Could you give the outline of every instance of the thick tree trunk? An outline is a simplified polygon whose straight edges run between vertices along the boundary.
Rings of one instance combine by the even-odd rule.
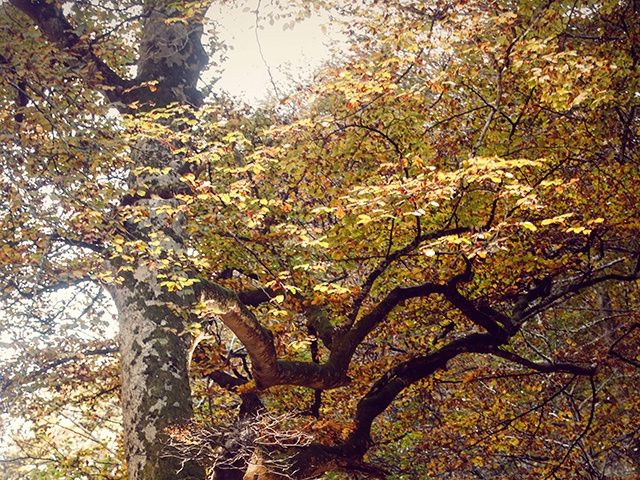
[[[185,332],[185,323],[195,299],[192,289],[170,293],[160,287],[156,272],[140,260],[125,277],[125,282],[111,289],[119,314],[125,449],[129,480],[198,480],[204,478],[204,470],[195,463],[173,457],[166,443],[167,437],[166,428],[191,419],[192,409],[187,360],[190,337]],[[131,101],[137,101],[139,113],[172,104],[181,104],[189,108],[198,107],[203,99],[195,86],[207,58],[200,41],[205,3],[173,2],[165,0],[148,0],[145,4],[145,18],[140,43],[137,80],[141,87],[133,91]],[[147,221],[125,225],[132,236],[147,242],[151,241],[149,234],[155,232],[164,239],[161,246],[168,258],[184,252],[183,218],[168,219],[166,215],[155,213],[158,207],[177,205],[171,196],[184,188],[179,171],[185,167],[182,159],[173,155],[165,139],[142,138],[132,151],[133,163],[139,167],[171,167],[167,173],[132,178],[132,188],[143,187],[150,195],[132,200],[134,207],[147,210]],[[148,88],[144,82],[150,82],[155,88]]]
[[[203,470],[194,464],[169,457],[171,452],[165,448],[166,427],[186,421],[192,416],[187,359],[189,335],[184,335],[184,322],[194,301],[194,292],[185,290],[170,294],[160,288],[156,272],[141,259],[129,265],[134,271],[126,271],[123,282],[111,286],[110,290],[117,306],[120,325],[120,348],[122,368],[122,401],[125,428],[124,437],[129,480],[180,480],[205,478]],[[95,85],[122,112],[134,114],[173,104],[195,109],[202,104],[202,96],[197,87],[198,78],[208,59],[201,44],[202,22],[209,3],[205,0],[145,0],[143,6],[144,21],[140,37],[136,79],[123,79],[93,51],[93,41],[87,41],[67,19],[61,2],[46,0],[11,0],[11,4],[34,22],[47,39],[78,62],[85,62],[88,71],[96,71],[96,78],[85,78],[87,85]],[[156,213],[157,207],[175,205],[172,196],[185,186],[180,180],[180,172],[184,173],[184,160],[173,155],[166,139],[141,138],[132,150],[133,167],[157,167],[166,173],[139,179],[132,176],[132,187],[144,186],[149,195],[144,197],[128,198],[126,203],[149,213],[145,222],[126,222],[127,236],[147,243],[151,242],[151,233],[156,232],[166,239],[162,246],[168,259],[184,251],[181,218],[167,223],[167,217]],[[118,259],[110,259],[114,268],[121,266]]]
[[[124,412],[124,432],[128,477],[132,480],[182,480],[203,478],[203,470],[191,463],[182,464],[180,460],[170,456],[171,452],[166,446],[167,435],[164,430],[171,425],[179,424],[191,418],[192,411],[187,362],[188,336],[179,334],[184,331],[184,322],[177,314],[168,309],[162,296],[156,296],[155,280],[150,272],[143,267],[138,267],[133,275],[129,275],[123,286],[114,290],[114,298],[119,311],[122,384],[122,401]]]
[[[125,454],[129,480],[198,480],[204,478],[204,471],[193,462],[176,457],[168,445],[167,427],[178,426],[192,418],[192,409],[188,367],[188,354],[191,338],[184,330],[190,309],[195,301],[195,293],[189,288],[170,293],[160,283],[157,267],[143,258],[135,261],[132,273],[125,270],[123,282],[111,289],[118,312],[120,331],[120,342]],[[170,261],[184,252],[183,217],[179,215],[172,217],[162,212],[164,207],[176,207],[177,200],[152,195],[156,198],[137,198],[133,207],[144,212],[143,221],[125,222],[125,226],[131,236],[149,243],[154,239],[159,242],[162,257]],[[136,145],[132,156],[136,165],[172,168],[167,173],[132,177],[132,189],[147,188],[152,192],[161,190],[166,193],[180,188],[179,176],[175,172],[181,159],[174,157],[162,141],[154,139],[141,139]],[[114,260],[113,267],[118,268],[118,260]]]

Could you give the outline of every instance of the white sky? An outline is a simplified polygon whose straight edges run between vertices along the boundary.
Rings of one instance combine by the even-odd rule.
[[[222,77],[214,87],[215,91],[223,90],[251,104],[256,104],[263,100],[275,96],[270,80],[266,62],[282,97],[295,88],[296,84],[308,82],[312,77],[314,72],[334,55],[329,45],[341,41],[342,37],[329,24],[330,20],[328,15],[316,15],[298,23],[291,29],[283,30],[283,21],[270,25],[264,12],[260,15],[258,35],[265,61],[261,58],[258,42],[256,38],[256,18],[255,11],[259,0],[243,1],[236,7],[229,6],[212,8],[208,15],[218,22],[219,38],[233,48],[227,53],[228,59],[223,65]],[[329,26],[324,33],[322,25]],[[260,10],[267,10],[263,5]]]

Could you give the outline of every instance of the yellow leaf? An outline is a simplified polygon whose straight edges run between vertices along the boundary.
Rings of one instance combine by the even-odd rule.
[[[284,295],[281,294],[274,297],[274,301],[278,303],[282,303],[283,302],[285,298]]]
[[[545,226],[556,223],[564,223],[566,219],[574,215],[573,213],[567,213],[555,217],[542,220],[541,225]]]
[[[358,225],[362,224],[364,225],[369,223],[373,220],[372,219],[369,215],[364,214],[360,214],[359,216],[358,214],[358,221],[355,223]]]
[[[537,229],[537,227],[532,223],[528,221],[526,221],[521,224],[523,228],[524,228],[531,231],[536,231]]]

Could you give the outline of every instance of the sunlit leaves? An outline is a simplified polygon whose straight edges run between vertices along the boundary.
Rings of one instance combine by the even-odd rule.
[[[320,329],[347,329],[376,308],[392,291],[425,283],[443,285],[462,276],[455,288],[483,312],[533,313],[503,352],[521,353],[537,361],[597,364],[598,413],[589,435],[573,447],[595,402],[588,383],[565,374],[541,376],[488,355],[466,355],[409,389],[377,420],[370,457],[400,468],[405,478],[497,476],[508,478],[582,478],[584,465],[605,465],[614,458],[623,471],[628,465],[616,427],[627,428],[638,405],[628,380],[637,378],[637,290],[607,282],[557,298],[546,311],[534,312],[541,299],[529,295],[552,282],[548,295],[601,278],[618,279],[634,269],[638,234],[637,83],[637,16],[619,2],[432,2],[388,1],[336,5],[353,15],[351,55],[321,71],[312,86],[302,87],[274,110],[247,111],[219,100],[197,111],[185,104],[150,110],[138,101],[127,116],[115,117],[97,94],[92,72],[42,41],[38,31],[3,24],[2,38],[18,35],[21,42],[4,42],[2,53],[16,67],[0,80],[3,161],[0,264],[12,314],[37,319],[25,328],[53,323],[40,299],[58,282],[95,281],[113,288],[132,278],[153,279],[153,305],[159,298],[193,293],[208,279],[240,292],[259,291],[267,298],[251,310],[272,335],[279,358],[320,363],[330,355]],[[439,294],[402,301],[359,345],[349,368],[350,385],[323,393],[317,419],[310,419],[311,390],[282,386],[260,393],[267,409],[297,411],[317,440],[334,445],[350,435],[356,403],[378,378],[399,363],[433,351],[481,327]],[[238,395],[257,393],[246,353],[218,318],[223,312],[203,302],[189,305],[163,304],[187,318],[183,335],[203,340],[192,361],[196,406],[213,422],[230,422]],[[92,30],[112,26],[116,13],[88,4],[86,12],[71,6],[100,55],[124,75],[135,54],[128,32],[99,39]],[[83,361],[66,370],[70,378],[98,384],[101,365]],[[208,379],[222,369],[248,382],[225,393]],[[31,103],[16,107],[15,83],[30,81]],[[138,87],[156,95],[160,84],[151,80]],[[134,17],[123,20],[123,29],[138,25]],[[169,20],[182,24],[192,11]],[[16,112],[25,115],[20,125],[13,121]],[[316,8],[306,2],[302,15]]]

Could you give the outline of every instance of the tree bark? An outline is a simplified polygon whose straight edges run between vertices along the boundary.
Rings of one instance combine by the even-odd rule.
[[[190,336],[184,332],[190,309],[196,298],[193,290],[189,288],[170,293],[160,283],[157,270],[140,259],[133,266],[133,272],[119,273],[125,280],[111,288],[119,319],[125,455],[129,480],[196,480],[204,478],[204,470],[193,462],[180,460],[167,446],[168,435],[166,429],[189,421],[193,415],[189,382],[188,359]],[[165,174],[150,174],[131,178],[133,190],[139,187],[149,188],[152,198],[135,198],[133,207],[145,211],[146,221],[125,222],[125,227],[132,237],[151,243],[151,233],[156,235],[163,253],[169,259],[184,252],[183,224],[185,219],[179,215],[172,218],[161,212],[163,207],[176,207],[177,201],[171,198],[161,198],[157,192],[167,193],[182,188],[176,169],[180,163],[161,140],[143,138],[135,145],[132,155],[135,165],[172,168]],[[116,258],[112,266],[115,270],[120,266]]]
[[[186,422],[193,416],[188,366],[189,335],[185,335],[185,320],[189,318],[189,310],[196,300],[192,289],[169,293],[160,287],[156,272],[140,261],[121,285],[113,286],[112,291],[119,317],[125,452],[129,480],[198,480],[204,478],[204,470],[194,462],[177,458],[166,445],[168,427]],[[176,9],[176,4],[165,0],[150,0],[145,3],[145,21],[142,31],[136,81],[140,85],[127,100],[138,102],[142,112],[176,103],[190,107],[201,106],[202,97],[196,86],[201,71],[208,60],[201,43],[202,28],[201,21],[207,7],[200,1],[197,11],[190,13],[187,21],[172,21],[186,13]],[[146,221],[126,224],[127,230],[136,237],[150,243],[150,232],[160,232],[164,238],[162,248],[170,255],[184,252],[183,219],[177,217],[168,222],[165,214],[154,213],[164,205],[175,206],[176,202],[171,196],[184,188],[179,171],[184,168],[183,161],[170,151],[171,146],[159,139],[142,138],[131,152],[135,166],[171,167],[168,173],[132,178],[132,188],[141,183],[150,195],[133,200],[134,207],[146,210],[149,216]],[[178,7],[197,7],[186,2]]]
[[[194,480],[203,478],[203,470],[193,463],[182,464],[165,446],[167,437],[166,428],[190,420],[192,411],[187,362],[188,336],[180,335],[184,329],[184,321],[179,315],[170,311],[165,304],[167,295],[157,295],[154,276],[143,267],[138,267],[133,275],[129,275],[122,286],[113,290],[113,296],[118,309],[120,328],[120,341],[125,451],[127,464],[128,478],[132,480]]]

